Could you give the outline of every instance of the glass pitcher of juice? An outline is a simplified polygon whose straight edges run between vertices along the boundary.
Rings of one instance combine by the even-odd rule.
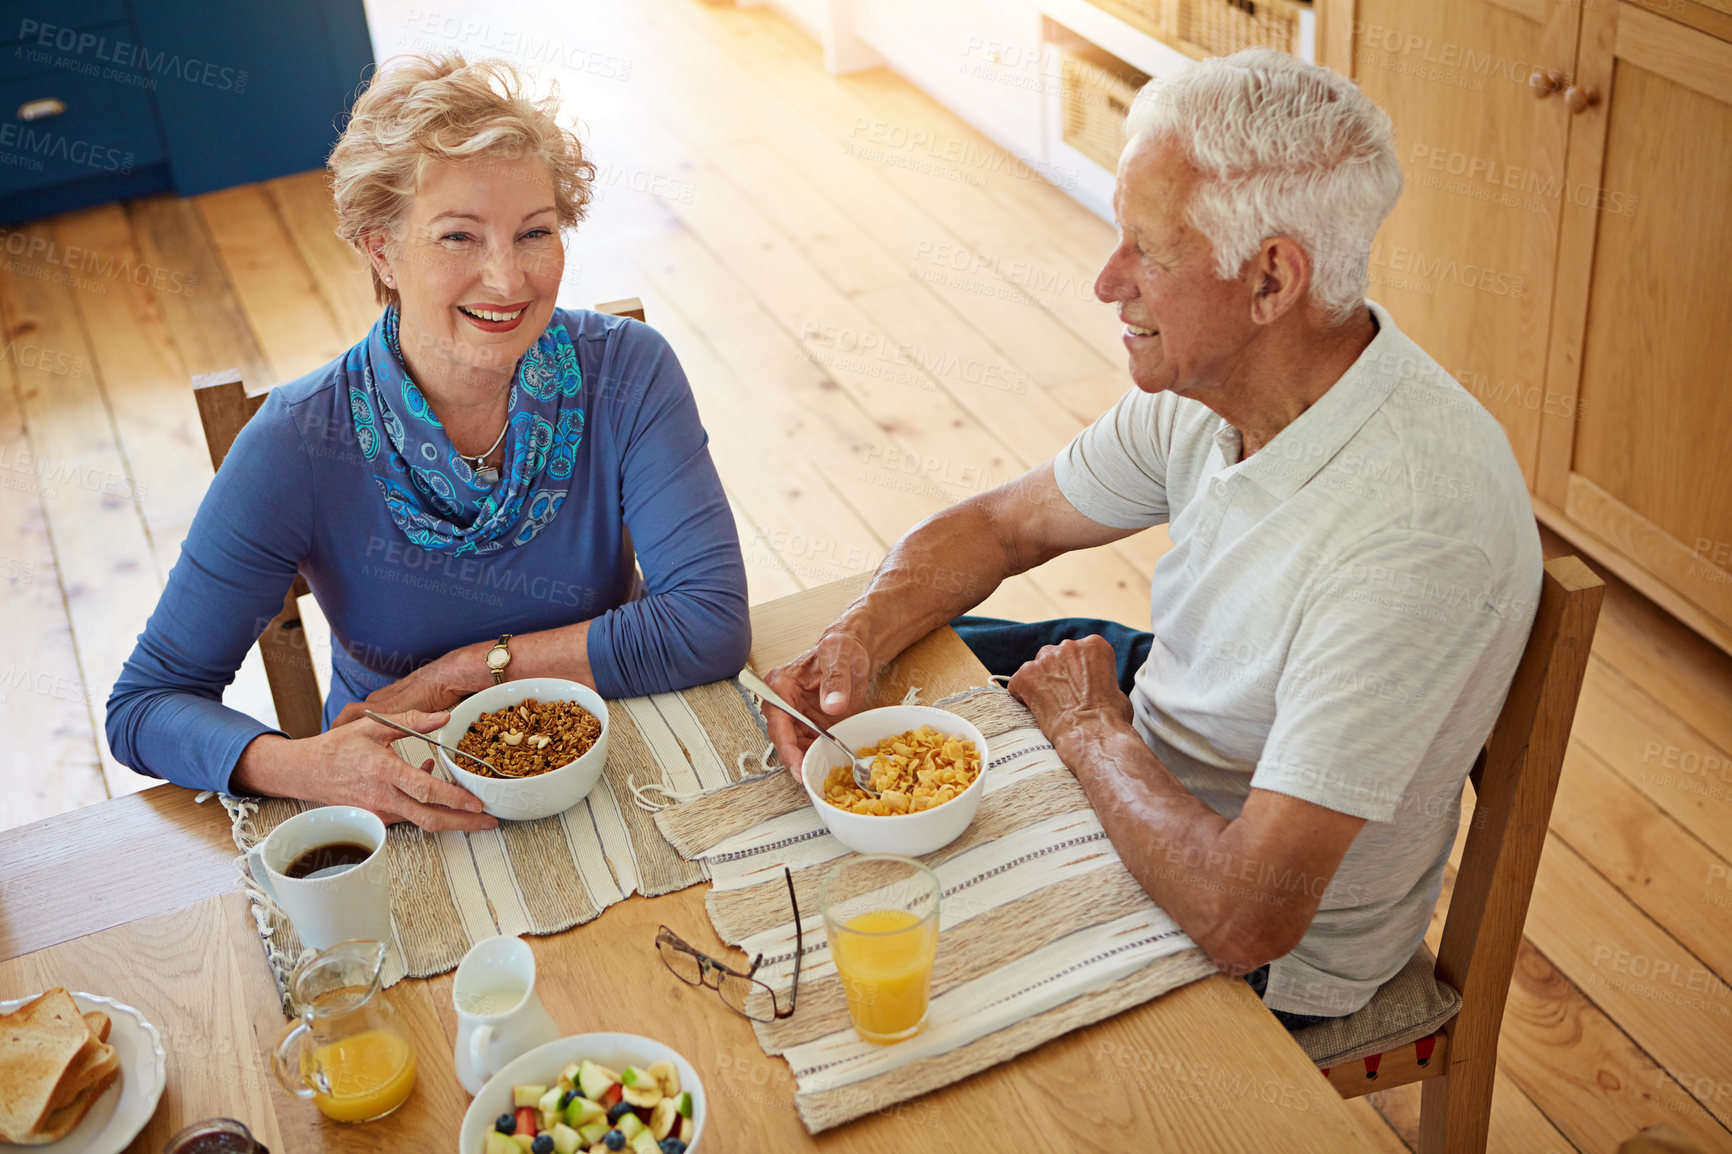
[[[339,943],[306,959],[296,970],[289,985],[298,1020],[283,1032],[273,1056],[273,1070],[284,1089],[294,1096],[311,1099],[325,1115],[338,1122],[363,1122],[385,1117],[401,1105],[415,1087],[416,1063],[413,1049],[399,1027],[396,1012],[381,994],[381,975],[387,948],[378,941],[354,940]]]
[[[876,854],[846,858],[833,867],[820,883],[819,900],[833,959],[837,968],[853,1025],[861,1038],[875,1044],[891,1044],[916,1035],[927,1020],[931,978],[937,950],[942,889],[937,875],[922,863],[906,857]]]

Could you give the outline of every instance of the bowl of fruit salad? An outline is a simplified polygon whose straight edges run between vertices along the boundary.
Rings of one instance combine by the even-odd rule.
[[[527,1052],[504,1067],[476,1096],[462,1121],[459,1154],[573,1154],[596,1151],[606,1154],[696,1154],[707,1113],[703,1088],[696,1071],[682,1055],[657,1041],[629,1034],[595,1033],[565,1037]]]

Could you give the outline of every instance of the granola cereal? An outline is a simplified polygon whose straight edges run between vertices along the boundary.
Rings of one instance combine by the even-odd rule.
[[[593,714],[575,702],[526,700],[516,705],[481,714],[458,742],[456,748],[488,761],[499,771],[497,775],[488,772],[486,767],[465,760],[460,763],[465,770],[486,777],[522,778],[538,775],[565,766],[586,753],[601,735],[601,724]]]
[[[881,795],[875,799],[855,784],[850,765],[831,768],[822,794],[827,803],[852,813],[873,816],[891,816],[919,812],[941,805],[964,792],[980,774],[980,755],[973,739],[940,733],[928,724],[859,749],[858,756],[872,759],[871,785]]]

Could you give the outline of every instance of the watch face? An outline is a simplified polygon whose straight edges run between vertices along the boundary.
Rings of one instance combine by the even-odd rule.
[[[497,669],[505,666],[509,660],[509,652],[502,647],[495,647],[488,652],[485,659],[489,667]]]

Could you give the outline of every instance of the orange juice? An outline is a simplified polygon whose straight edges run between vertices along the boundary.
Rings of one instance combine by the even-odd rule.
[[[930,979],[937,949],[938,921],[936,915],[924,918],[905,910],[876,910],[858,913],[830,931],[832,957],[840,973],[853,1025],[864,1040],[882,1045],[900,1041],[918,1032],[928,1009]]]
[[[338,1122],[361,1122],[383,1117],[399,1107],[414,1088],[416,1073],[415,1056],[407,1041],[391,1031],[375,1029],[357,1033],[312,1049],[314,1068],[322,1072],[330,1093],[321,1091],[316,1076],[307,1077],[308,1085],[314,1087],[313,1101],[325,1115]]]

